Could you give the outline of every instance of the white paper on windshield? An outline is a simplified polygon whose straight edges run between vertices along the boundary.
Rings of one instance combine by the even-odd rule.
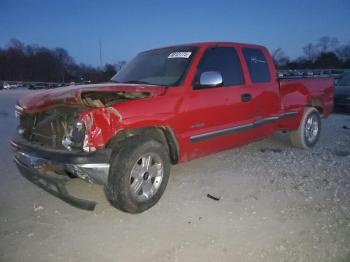
[[[168,58],[170,59],[171,58],[189,58],[192,52],[174,52],[170,54],[169,54]]]

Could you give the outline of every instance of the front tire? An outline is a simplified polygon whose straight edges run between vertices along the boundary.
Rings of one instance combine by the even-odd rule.
[[[304,109],[304,113],[298,129],[295,131],[290,132],[290,137],[291,143],[295,146],[299,148],[306,149],[310,149],[314,147],[318,141],[320,136],[321,128],[321,119],[319,113],[315,108],[311,107],[307,107]]]
[[[124,141],[119,147],[118,151],[111,160],[111,166],[108,180],[108,184],[105,190],[108,199],[113,206],[123,211],[131,213],[140,213],[150,208],[158,202],[166,188],[170,173],[170,164],[169,155],[163,144],[149,137],[134,136]]]

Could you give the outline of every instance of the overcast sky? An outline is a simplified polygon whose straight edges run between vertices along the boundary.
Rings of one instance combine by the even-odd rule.
[[[148,49],[167,45],[203,41],[226,41],[256,43],[265,45],[271,50],[281,47],[289,57],[294,58],[302,54],[302,47],[311,42],[315,44],[321,36],[328,36],[337,37],[341,43],[346,44],[350,42],[350,0],[303,0],[277,1],[261,0],[221,1],[217,0],[187,1],[180,0],[172,1],[154,1],[146,0],[142,1],[64,0],[0,0],[0,46],[4,47],[11,38],[16,38],[27,44],[37,44],[49,47],[64,47],[76,61],[99,66],[99,39],[101,39],[103,63],[111,63],[122,60],[129,60],[138,52]]]

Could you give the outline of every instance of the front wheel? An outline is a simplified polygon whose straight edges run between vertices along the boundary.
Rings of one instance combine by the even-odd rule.
[[[108,184],[105,191],[110,202],[113,206],[123,211],[131,213],[140,213],[150,208],[158,202],[166,187],[169,178],[170,170],[170,163],[168,153],[166,149],[160,142],[148,137],[135,136],[128,139],[121,144],[118,152],[111,161],[111,167],[108,180]]]
[[[315,146],[319,138],[321,130],[321,119],[319,113],[316,108],[310,107],[306,107],[300,124],[298,130],[290,132],[290,139],[292,144],[297,147],[305,149],[309,149]]]

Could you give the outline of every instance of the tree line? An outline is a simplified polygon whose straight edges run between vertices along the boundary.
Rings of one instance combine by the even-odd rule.
[[[288,57],[281,48],[276,48],[278,49],[272,51],[272,56],[274,61],[276,65],[279,69],[329,69],[350,68],[350,42],[345,45],[340,44],[339,40],[334,37],[324,36],[319,39],[317,43],[310,43],[304,46],[302,50],[303,51],[303,55],[293,60]]]
[[[0,48],[0,80],[13,81],[53,82],[61,82],[65,83],[90,81],[93,83],[108,81],[117,71],[124,62],[123,61],[115,64],[107,64],[102,68],[95,67],[82,64],[77,64],[65,49],[61,48],[57,48],[51,49],[36,45],[27,45],[16,39],[11,39],[5,48]]]

